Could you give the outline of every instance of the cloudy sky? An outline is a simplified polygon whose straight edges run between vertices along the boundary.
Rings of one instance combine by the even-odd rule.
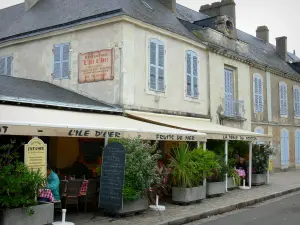
[[[300,14],[298,13],[300,4],[300,0],[235,0],[236,4],[237,22],[237,27],[242,30],[255,36],[255,31],[258,25],[268,25],[270,32],[270,42],[275,44],[275,37],[287,36],[288,40],[288,49],[291,53],[295,49],[297,55],[300,56],[300,47],[299,28],[298,21],[300,21]],[[209,4],[217,0],[177,0],[177,4],[178,3],[198,11],[201,5]],[[8,6],[19,3],[25,0],[0,0],[0,8],[8,7]]]

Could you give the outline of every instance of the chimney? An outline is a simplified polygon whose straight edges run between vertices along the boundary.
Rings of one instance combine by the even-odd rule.
[[[176,0],[159,0],[159,1],[174,13],[176,13]]]
[[[212,17],[217,16],[222,16],[226,15],[232,18],[235,24],[236,24],[236,17],[235,4],[234,0],[223,0],[220,2],[215,2],[210,5],[209,4],[201,6],[200,10],[198,11]]]
[[[287,61],[287,37],[283,36],[285,37],[280,37],[276,38],[276,51],[277,55],[285,61]]]
[[[259,26],[256,31],[256,37],[262,40],[267,43],[269,43],[269,30],[267,26]]]
[[[39,0],[25,0],[25,11],[29,11]]]

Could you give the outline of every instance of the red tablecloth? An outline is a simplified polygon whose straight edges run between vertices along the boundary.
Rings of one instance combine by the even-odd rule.
[[[53,202],[54,201],[54,197],[50,189],[40,189],[39,192],[39,196],[40,198],[44,198],[49,199],[50,202]]]
[[[241,177],[245,177],[246,175],[245,171],[241,169],[238,169],[236,170],[239,176]]]

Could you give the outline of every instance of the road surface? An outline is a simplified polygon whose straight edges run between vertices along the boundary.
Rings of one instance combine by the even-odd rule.
[[[269,202],[260,205],[231,213],[219,216],[209,218],[204,220],[196,221],[195,222],[186,224],[187,225],[300,225],[300,193],[292,195]]]

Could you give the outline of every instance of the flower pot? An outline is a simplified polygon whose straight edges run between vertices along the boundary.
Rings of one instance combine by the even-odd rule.
[[[238,187],[238,183],[235,183],[233,178],[232,177],[228,177],[227,184],[227,188],[230,189],[234,189]]]
[[[148,209],[149,205],[148,199],[145,197],[142,198],[137,200],[129,201],[124,201],[123,205],[123,209],[119,210],[117,213],[122,215],[124,214],[128,214],[140,212],[144,211]]]
[[[33,210],[34,214],[30,216],[27,211],[23,208],[19,208],[1,211],[0,212],[0,225],[40,225],[49,224],[53,223],[54,219],[54,204],[52,203],[44,203],[46,204],[42,204],[30,207],[28,208]]]
[[[217,182],[207,183],[207,196],[215,196],[220,195],[226,193],[225,181],[223,182]]]
[[[186,188],[182,188],[172,187],[172,200],[177,203],[189,203],[198,201],[206,198],[206,190],[205,186],[198,186],[200,187]]]
[[[265,174],[252,174],[252,177],[251,184],[255,186],[260,185],[262,185],[266,183],[267,181],[267,175]]]

